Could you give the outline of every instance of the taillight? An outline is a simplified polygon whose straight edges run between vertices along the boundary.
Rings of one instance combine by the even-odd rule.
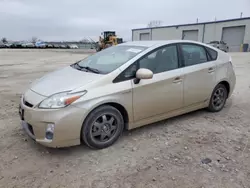
[[[231,65],[232,70],[234,70],[234,65],[233,67],[232,61],[229,61],[230,67]]]
[[[233,67],[232,61],[232,57],[230,55],[229,60],[229,62],[232,67]]]

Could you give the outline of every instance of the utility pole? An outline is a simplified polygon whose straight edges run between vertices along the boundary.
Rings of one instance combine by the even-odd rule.
[[[196,20],[196,23],[198,23],[198,17]]]
[[[214,25],[214,37],[213,37],[215,41],[216,39],[216,24],[217,18],[215,16],[215,18],[214,22],[215,20]]]
[[[241,12],[240,17],[241,19],[243,16],[243,12]]]

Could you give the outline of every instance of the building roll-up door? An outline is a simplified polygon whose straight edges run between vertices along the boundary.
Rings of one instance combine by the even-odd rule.
[[[189,40],[198,41],[198,30],[183,30],[182,37],[183,40]]]
[[[141,41],[145,41],[150,40],[150,33],[140,33],[140,39]]]
[[[232,52],[239,52],[240,50],[241,44],[243,44],[245,32],[245,26],[238,26],[234,27],[224,27],[222,31],[222,41],[224,41],[229,47],[229,51]]]

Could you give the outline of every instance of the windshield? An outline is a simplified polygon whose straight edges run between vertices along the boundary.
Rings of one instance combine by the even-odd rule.
[[[96,73],[97,71],[102,74],[107,74],[111,72],[119,67],[134,57],[141,52],[146,49],[146,47],[138,46],[127,46],[124,45],[120,46],[114,46],[110,47],[92,55],[91,55],[77,63],[81,68],[87,67],[87,69],[88,70],[95,70]],[[82,70],[86,70],[86,69],[82,69]]]

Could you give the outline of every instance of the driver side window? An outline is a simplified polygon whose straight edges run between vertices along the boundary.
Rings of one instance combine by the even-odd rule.
[[[164,72],[176,69],[179,67],[178,59],[177,46],[175,45],[169,45],[167,46],[159,49],[147,55],[141,59],[131,65],[113,81],[114,83],[129,80],[133,78],[135,78],[136,72],[137,70],[141,68],[145,68],[150,70],[155,74]]]
[[[176,69],[178,68],[178,59],[177,46],[175,45],[170,45],[159,49],[148,55],[142,59],[138,61],[138,67],[141,68],[146,68],[150,70],[155,74],[164,72]]]

